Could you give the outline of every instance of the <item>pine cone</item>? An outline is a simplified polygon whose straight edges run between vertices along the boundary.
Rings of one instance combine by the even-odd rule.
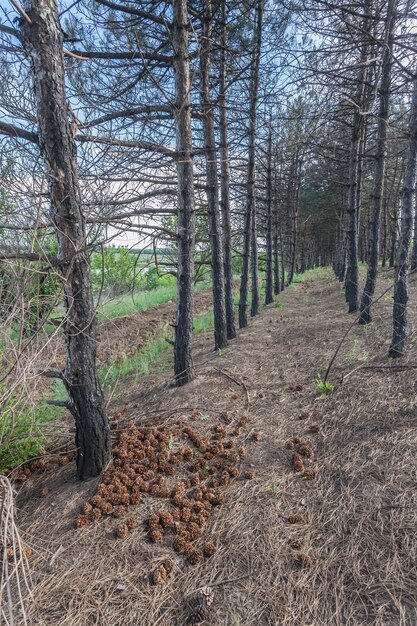
[[[191,626],[203,626],[209,618],[209,609],[213,602],[214,598],[214,593],[211,587],[206,586],[199,590],[194,600],[194,609],[190,621]]]
[[[294,454],[293,455],[293,466],[295,471],[298,472],[303,472],[305,471],[305,467],[302,459],[300,455],[296,453]]]
[[[162,585],[166,583],[168,579],[168,573],[164,565],[162,564],[161,564],[153,571],[152,576],[153,583],[156,585]]]
[[[321,428],[320,424],[316,423],[310,426],[310,431],[314,433],[320,432]]]

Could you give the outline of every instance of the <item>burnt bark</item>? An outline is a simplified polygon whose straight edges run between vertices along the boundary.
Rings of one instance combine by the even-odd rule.
[[[70,397],[66,405],[75,418],[77,455],[77,476],[82,480],[98,475],[111,460],[111,445],[109,424],[105,412],[104,400],[96,369],[96,319],[91,287],[90,265],[87,250],[87,240],[78,175],[75,144],[69,119],[70,112],[65,90],[64,65],[62,47],[63,42],[56,0],[28,0],[24,5],[31,22],[23,21],[22,36],[25,52],[30,62],[35,91],[40,149],[46,163],[51,203],[51,218],[58,242],[57,264],[62,278],[66,310],[64,329],[67,352],[66,364],[61,376]]]
[[[220,144],[221,166],[221,189],[220,202],[222,217],[223,243],[224,249],[224,273],[227,338],[232,339],[236,337],[234,310],[233,283],[232,246],[230,204],[230,171],[228,141],[228,125],[226,95],[227,63],[227,49],[226,0],[222,1],[222,23],[221,46],[220,69],[219,103],[220,115]]]
[[[203,35],[200,56],[201,84],[201,97],[205,151],[209,229],[209,235],[211,246],[214,324],[215,349],[219,350],[227,346],[227,336],[225,298],[225,290],[222,235],[221,231],[218,180],[218,173],[213,111],[214,107],[211,100],[209,80],[211,63],[212,33],[212,11],[211,0],[204,0],[203,4],[204,8],[203,27],[202,31]]]
[[[293,281],[296,269],[297,242],[298,236],[298,219],[300,196],[302,162],[302,159],[299,154],[299,148],[297,145],[297,148],[292,168],[291,167],[292,175],[290,172],[290,180],[292,180],[292,192],[290,196],[289,203],[290,209],[289,213],[290,235],[288,255],[288,268],[287,285],[290,285]]]
[[[417,222],[415,217],[414,220],[414,231],[411,256],[410,265],[411,272],[415,272],[417,268]]]
[[[281,268],[281,291],[284,291],[285,287],[285,262],[284,243],[283,239],[282,226],[280,222],[279,229],[279,240],[280,248],[281,264],[280,262]]]
[[[360,58],[360,66],[356,96],[356,106],[353,118],[349,163],[349,176],[348,217],[347,266],[345,280],[345,295],[349,313],[357,311],[358,307],[359,287],[358,246],[358,228],[360,212],[360,190],[361,182],[360,177],[364,143],[364,119],[363,112],[365,105],[367,89],[368,63],[366,63],[368,55],[368,41],[362,43]],[[369,3],[364,6],[365,13],[363,29],[366,38],[369,27]]]
[[[406,339],[408,330],[407,305],[408,301],[408,290],[409,254],[413,228],[415,185],[417,158],[417,76],[415,75],[409,119],[409,135],[404,168],[403,184],[401,206],[401,229],[396,262],[394,292],[393,317],[393,332],[389,355],[394,358],[402,356],[405,350]]]
[[[334,265],[334,269],[336,276],[340,282],[343,282],[345,278],[346,268],[347,243],[348,229],[348,220],[349,216],[347,211],[346,202],[346,189],[343,189],[341,198],[342,204],[339,220],[338,239],[338,244],[336,252],[336,256]]]
[[[266,199],[267,217],[266,244],[266,276],[265,299],[265,305],[269,304],[273,302],[273,231],[272,208],[272,131],[270,126],[268,140],[267,163],[266,181],[267,195]]]
[[[187,0],[173,0],[173,15],[172,38],[174,53],[175,92],[176,96],[174,113],[176,134],[178,206],[178,258],[177,281],[177,310],[175,330],[174,359],[174,371],[176,383],[179,387],[194,379],[195,373],[192,355],[194,299],[195,219],[193,172],[190,90],[189,23],[187,7]]]
[[[249,270],[250,265],[252,280],[251,289],[252,293],[251,316],[255,316],[259,310],[258,248],[257,243],[256,203],[255,194],[255,156],[257,109],[259,85],[259,71],[262,36],[262,25],[264,5],[264,0],[258,0],[256,10],[256,19],[253,40],[253,54],[251,68],[250,95],[249,127],[247,198],[244,225],[243,260],[240,291],[239,314],[239,324],[240,328],[247,326],[247,305]]]
[[[390,0],[387,10],[386,35],[382,57],[382,63],[378,118],[374,181],[371,200],[372,204],[368,236],[368,264],[367,277],[361,300],[359,324],[363,325],[372,322],[372,304],[378,272],[380,220],[382,207],[387,146],[387,132],[389,116],[393,36],[395,22],[394,11],[396,0]]]
[[[381,250],[382,268],[386,267],[387,255],[387,248],[388,230],[387,231],[388,204],[386,198],[383,204],[382,225],[382,235]]]
[[[281,292],[280,277],[280,264],[279,257],[280,253],[279,246],[279,230],[278,219],[279,221],[278,210],[277,187],[276,178],[274,187],[275,191],[273,203],[273,270],[274,290],[274,294],[277,295]]]

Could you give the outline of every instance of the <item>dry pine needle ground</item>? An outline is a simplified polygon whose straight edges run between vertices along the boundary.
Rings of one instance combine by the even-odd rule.
[[[197,346],[198,379],[180,390],[170,388],[167,373],[125,383],[125,417],[135,423],[120,436],[114,467],[102,479],[81,486],[73,479],[73,464],[55,465],[53,471],[28,476],[20,492],[18,521],[23,540],[33,550],[30,560],[34,601],[27,603],[28,618],[33,626],[169,626],[190,624],[193,602],[203,590],[210,590],[210,623],[223,626],[415,626],[417,599],[417,411],[412,371],[357,370],[340,384],[341,378],[362,363],[385,363],[390,336],[391,298],[381,299],[371,327],[354,326],[340,353],[331,377],[336,391],[321,398],[313,382],[329,360],[352,318],[347,316],[340,286],[330,280],[296,285],[282,295],[283,308],[263,311],[220,358],[210,351],[212,337],[199,336]],[[228,485],[210,484],[221,479],[223,466],[210,475],[206,467],[188,468],[201,459],[210,467],[219,462],[238,469],[240,477],[231,476]],[[132,431],[137,438],[135,449],[159,446],[163,459],[129,460]],[[186,550],[175,551],[174,543],[180,538],[175,523],[187,533],[186,543],[208,555],[191,557]],[[236,442],[232,450],[239,458],[226,460],[221,450],[207,449],[230,439]],[[417,344],[412,326],[405,362],[416,362]],[[144,468],[133,468],[132,463],[146,464],[146,489],[133,487]],[[206,509],[204,494],[213,489],[222,502]],[[198,502],[204,505],[206,518],[203,533],[196,519]],[[410,320],[416,319],[416,294],[411,291]],[[89,520],[78,529],[73,524],[81,514]],[[225,438],[214,438],[219,425],[228,431]],[[388,283],[381,277],[379,288],[382,293]],[[118,507],[122,507],[120,518],[113,516]],[[244,414],[248,424],[237,425]]]

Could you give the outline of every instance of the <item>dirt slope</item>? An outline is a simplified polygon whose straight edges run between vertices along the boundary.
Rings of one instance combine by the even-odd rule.
[[[97,326],[97,354],[98,366],[108,361],[118,361],[133,355],[147,345],[159,331],[175,319],[177,302],[173,301],[125,316],[105,321]],[[19,366],[16,370],[16,380],[25,380],[28,388],[24,390],[33,407],[43,400],[52,385],[52,380],[38,375],[45,370],[63,369],[65,365],[65,346],[62,331],[58,330],[55,334],[47,338],[42,334],[34,338],[30,345],[19,357]],[[212,293],[211,289],[195,292],[195,306],[196,314],[200,314],[212,307]],[[16,357],[14,348],[10,352],[8,360],[11,367]],[[4,365],[7,370],[7,361]]]
[[[77,485],[71,464],[26,482],[19,496],[19,523],[25,539],[35,552],[30,559],[35,600],[28,604],[29,624],[46,626],[174,626],[190,623],[190,599],[206,584],[214,590],[214,600],[207,623],[218,626],[346,626],[415,626],[417,622],[417,462],[417,422],[414,370],[353,369],[368,362],[388,364],[386,356],[389,340],[390,293],[382,299],[376,310],[375,323],[368,328],[354,327],[342,349],[330,379],[337,385],[333,394],[320,398],[313,380],[328,362],[353,318],[346,316],[340,285],[330,280],[296,285],[282,294],[283,307],[266,309],[219,357],[211,352],[206,336],[199,336],[196,347],[198,379],[182,389],[171,388],[167,373],[156,372],[137,385],[126,381],[126,403],[122,414],[144,425],[158,423],[169,424],[178,417],[197,428],[248,415],[249,422],[242,436],[246,450],[241,469],[255,471],[253,480],[238,479],[226,488],[226,504],[215,509],[204,536],[218,546],[218,553],[198,566],[190,566],[166,544],[150,544],[142,521],[156,506],[149,498],[129,512],[138,516],[141,526],[124,540],[114,539],[108,519],[81,529],[74,529],[74,521],[83,502],[95,492],[98,481]],[[174,560],[174,569],[167,585],[154,587],[149,580],[149,572],[166,556]],[[309,473],[295,473],[293,464],[294,444],[288,442],[298,436],[315,452],[313,458],[301,457]],[[417,356],[415,337],[411,333],[407,363]],[[416,297],[412,295],[410,318],[415,319]],[[50,490],[46,497],[37,496],[41,484]],[[253,431],[262,433],[259,441],[253,441]],[[390,284],[381,279],[380,291]]]

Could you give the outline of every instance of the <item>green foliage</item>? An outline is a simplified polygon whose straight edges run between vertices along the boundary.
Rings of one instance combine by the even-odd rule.
[[[240,275],[242,271],[243,265],[243,256],[239,254],[232,256],[232,270],[234,275]]]
[[[197,333],[203,332],[213,327],[214,323],[214,318],[213,311],[211,310],[206,313],[202,314],[198,316],[194,319],[194,332]]]
[[[125,248],[107,247],[98,252],[92,254],[91,261],[93,288],[94,293],[99,293],[102,289],[106,292],[110,291],[114,295],[118,295],[141,288],[146,286],[146,281],[139,264],[139,257]]]
[[[46,424],[59,416],[62,411],[61,407],[51,406],[45,400],[33,408],[22,408],[13,396],[6,403],[2,408],[0,423],[0,473],[11,467],[18,465],[39,454],[43,449],[49,438]],[[52,392],[50,399],[59,400],[65,399],[66,395],[63,383],[56,380],[53,385]]]
[[[176,279],[174,275],[166,273],[161,274],[156,266],[150,267],[146,273],[146,290],[152,290],[156,289],[160,287],[166,287],[176,285]]]
[[[320,375],[318,375],[315,380],[315,384],[318,391],[322,394],[327,395],[333,392],[334,390],[334,385],[330,383],[327,381],[323,381]]]
[[[18,334],[22,331],[25,335],[31,336],[49,316],[59,300],[62,288],[62,283],[56,272],[44,262],[32,262],[29,266],[25,261],[16,260],[11,263],[1,264],[0,269],[0,319],[6,319],[14,309],[14,318],[10,323],[10,329]],[[54,237],[46,236],[36,242],[32,249],[35,252],[53,256],[57,254],[57,243]],[[15,309],[16,299],[19,291],[19,307]]]

